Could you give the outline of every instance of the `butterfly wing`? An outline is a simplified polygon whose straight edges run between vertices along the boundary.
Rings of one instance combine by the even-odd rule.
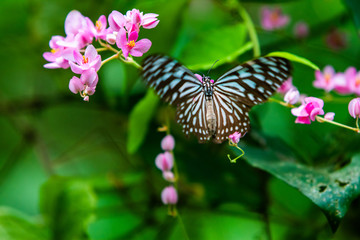
[[[217,129],[214,141],[219,143],[225,140],[231,134],[236,131],[240,132],[243,136],[250,128],[248,113],[251,107],[257,104],[262,103],[268,99],[278,88],[286,80],[290,77],[291,71],[291,67],[290,62],[286,59],[278,57],[261,57],[238,66],[225,73],[215,82],[213,98],[214,99],[215,111],[217,122]]]
[[[177,61],[165,56],[157,55],[152,55],[144,59],[142,75],[148,85],[154,88],[158,95],[165,101],[178,107],[176,117],[177,122],[183,125],[183,131],[187,137],[191,133],[195,134],[200,142],[204,142],[209,139],[208,134],[209,135],[206,123],[206,118],[205,99],[202,89],[202,83],[196,78],[192,72],[177,62]]]
[[[142,75],[146,82],[148,86],[153,87],[159,96],[165,101],[176,106],[176,105],[186,101],[187,99],[192,98],[196,96],[201,93],[202,87],[201,82],[197,79],[193,73],[175,60],[165,56],[157,55],[151,55],[144,60],[143,67]]]

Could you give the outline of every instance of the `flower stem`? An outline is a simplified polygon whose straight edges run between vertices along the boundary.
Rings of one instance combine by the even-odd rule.
[[[258,57],[261,55],[261,51],[259,42],[257,34],[253,23],[249,15],[245,9],[246,8],[242,7],[239,3],[239,12],[242,18],[243,19],[248,30],[249,36],[253,44],[253,51],[254,57]]]
[[[102,66],[106,63],[114,59],[119,58],[120,51],[115,54],[106,59],[101,62],[101,66]]]
[[[227,155],[231,163],[236,163],[237,159],[241,158],[244,154],[245,154],[243,150],[236,145],[235,144],[231,146],[234,146],[239,150],[241,151],[241,155],[240,155],[234,159],[231,159],[230,154]]]
[[[275,102],[286,107],[292,108],[296,107],[294,105],[284,102],[280,100],[278,100],[274,98],[269,98],[268,101],[271,102]]]
[[[354,131],[358,133],[360,133],[360,130],[357,125],[357,128],[355,128],[351,127],[337,122],[330,120],[328,120],[322,117],[318,116],[316,116],[316,120],[320,122],[325,122],[341,127]]]
[[[356,122],[356,126],[358,130],[359,133],[359,117],[357,115]]]
[[[135,61],[130,55],[126,60],[124,59],[122,59],[124,62],[134,66],[139,69],[142,70],[142,66]]]

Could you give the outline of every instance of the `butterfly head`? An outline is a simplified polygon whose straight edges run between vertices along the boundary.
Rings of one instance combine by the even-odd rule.
[[[202,82],[203,84],[203,90],[205,94],[206,97],[211,97],[213,94],[214,82],[215,81],[211,79],[211,78],[207,76],[203,76]]]

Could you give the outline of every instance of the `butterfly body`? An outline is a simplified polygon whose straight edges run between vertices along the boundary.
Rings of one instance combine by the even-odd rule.
[[[152,87],[162,99],[177,107],[176,121],[183,125],[183,130],[186,135],[195,134],[201,143],[205,142],[211,139],[216,143],[220,143],[227,139],[229,135],[236,131],[241,133],[242,137],[249,130],[250,124],[248,113],[251,107],[257,104],[264,102],[290,75],[291,67],[289,61],[283,58],[275,57],[262,57],[235,67],[224,74],[214,82],[210,77],[204,76],[200,79],[189,70],[175,60],[165,56],[157,55],[151,55],[144,60],[142,75],[148,86]]]

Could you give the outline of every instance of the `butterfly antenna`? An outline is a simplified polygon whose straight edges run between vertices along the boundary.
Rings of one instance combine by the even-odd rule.
[[[208,71],[207,76],[209,76],[210,71],[216,63],[217,62],[220,60],[216,60]]]

